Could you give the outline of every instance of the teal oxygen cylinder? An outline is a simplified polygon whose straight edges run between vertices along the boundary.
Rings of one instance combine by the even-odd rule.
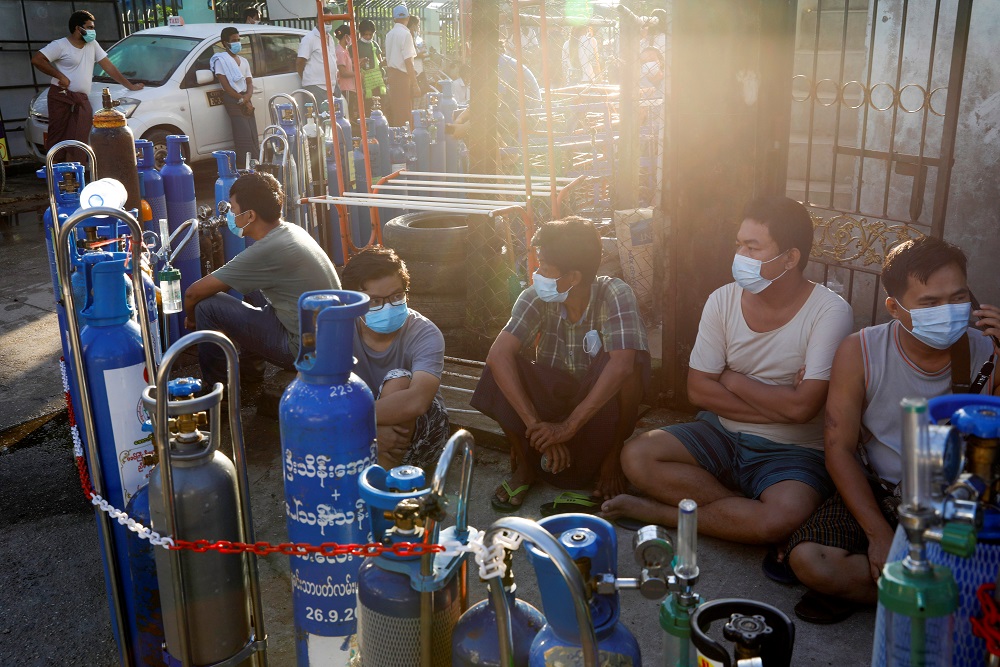
[[[182,146],[188,143],[188,137],[184,135],[168,135],[167,140],[167,154],[166,161],[160,172],[163,183],[168,214],[169,233],[172,233],[187,220],[197,218],[197,205],[193,172],[182,155]],[[179,252],[172,264],[180,273],[180,290],[182,294],[195,282],[202,277],[200,247],[197,238],[192,238]],[[165,339],[170,345],[183,335],[183,317],[175,315],[165,318],[168,325],[163,328],[168,334]]]

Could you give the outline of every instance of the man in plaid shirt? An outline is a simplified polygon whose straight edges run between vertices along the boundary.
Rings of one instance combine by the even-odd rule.
[[[590,488],[599,499],[613,497],[624,490],[625,482],[619,458],[624,441],[633,432],[650,362],[646,334],[632,289],[620,279],[597,275],[602,253],[601,237],[591,222],[576,216],[542,225],[531,241],[538,251],[539,267],[530,286],[517,298],[510,320],[491,347],[483,374],[471,404],[497,421],[503,428],[511,446],[513,473],[498,489],[491,503],[498,511],[516,511],[532,484],[541,479],[561,488]],[[595,509],[599,503],[580,497],[577,510]]]

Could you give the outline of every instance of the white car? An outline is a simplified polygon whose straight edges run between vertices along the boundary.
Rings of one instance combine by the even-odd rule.
[[[208,68],[211,55],[222,51],[219,34],[227,24],[217,23],[152,28],[131,34],[108,49],[109,58],[122,73],[132,81],[146,84],[142,90],[130,91],[115,82],[97,64],[90,97],[95,112],[102,107],[101,96],[103,88],[108,87],[113,98],[121,101],[118,110],[123,112],[135,137],[153,141],[158,167],[166,157],[166,135],[183,134],[190,138],[190,161],[210,159],[213,151],[233,148],[231,125],[222,102],[222,88]],[[267,100],[277,93],[290,93],[302,86],[294,65],[299,44],[306,31],[265,25],[239,24],[242,47],[239,55],[250,62],[254,89],[253,96],[258,132],[271,123]],[[27,147],[35,157],[45,160],[44,140],[48,125],[47,88],[32,100],[26,128]]]

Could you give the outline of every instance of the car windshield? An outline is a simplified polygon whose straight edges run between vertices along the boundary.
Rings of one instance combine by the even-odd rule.
[[[161,85],[166,81],[189,53],[199,45],[201,40],[194,38],[164,35],[140,34],[132,34],[114,45],[108,52],[108,57],[124,76],[134,83],[142,83],[155,86]],[[95,65],[94,80],[102,82],[113,82],[100,65]]]

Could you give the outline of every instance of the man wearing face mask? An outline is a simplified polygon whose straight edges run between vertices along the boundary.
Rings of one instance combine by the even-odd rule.
[[[444,365],[444,338],[439,329],[419,313],[408,308],[406,299],[410,278],[403,261],[389,248],[371,247],[353,256],[344,268],[343,281],[345,289],[364,292],[370,296],[369,313],[357,322],[353,340],[353,352],[357,362],[353,371],[369,386],[376,398],[375,406],[379,464],[388,469],[403,464],[420,466],[429,473],[433,470],[449,435],[449,419],[439,388]]]
[[[32,56],[32,65],[41,72],[52,77],[47,97],[48,103],[48,125],[45,144],[46,151],[59,142],[66,140],[88,141],[92,123],[93,111],[88,96],[91,90],[95,64],[99,64],[108,75],[129,90],[141,90],[145,85],[141,83],[133,83],[118,70],[96,40],[95,18],[90,12],[81,10],[73,13],[68,22],[69,36],[51,42]],[[67,160],[83,160],[83,153],[71,148],[62,157]]]
[[[698,528],[704,534],[743,543],[776,545],[787,539],[835,489],[823,464],[823,412],[835,350],[852,329],[853,314],[849,305],[834,292],[803,277],[812,245],[813,229],[809,214],[801,204],[784,197],[765,197],[749,203],[737,234],[737,251],[731,267],[734,281],[711,293],[705,306],[690,359],[687,385],[689,400],[703,409],[694,423],[674,425],[642,434],[625,445],[621,461],[629,481],[642,492],[642,496],[622,495],[603,504],[604,516],[623,517],[670,527],[677,526],[677,503],[689,497],[699,504]]]
[[[243,164],[248,153],[252,156],[259,156],[259,140],[252,97],[254,90],[249,62],[238,55],[242,50],[241,37],[236,27],[226,27],[221,31],[220,42],[225,50],[212,56],[210,60],[210,69],[222,87],[222,96],[223,104],[231,123],[234,145],[238,163]]]
[[[591,222],[575,216],[541,225],[531,242],[537,249],[539,266],[529,287],[521,293],[513,308],[511,318],[490,348],[484,371],[470,404],[501,424],[512,451],[512,474],[496,491],[491,503],[495,510],[508,513],[519,509],[532,485],[540,479],[560,488],[592,490],[593,500],[582,494],[562,494],[554,505],[544,506],[543,511],[595,511],[601,501],[624,491],[625,481],[620,464],[620,448],[633,431],[650,364],[646,334],[632,289],[621,279],[596,275],[601,262],[602,245],[599,233]]]
[[[788,559],[796,576],[811,589],[795,607],[796,615],[809,622],[828,623],[845,619],[855,607],[847,602],[874,604],[877,594],[876,586],[892,542],[902,473],[900,400],[909,397],[932,397],[954,392],[977,392],[1000,395],[992,369],[984,365],[999,351],[985,334],[1000,336],[1000,309],[989,305],[973,312],[967,279],[966,258],[961,249],[942,240],[926,237],[897,245],[886,257],[881,276],[887,294],[886,307],[893,319],[888,323],[866,328],[844,339],[835,356],[826,411],[826,464],[838,490],[788,541]],[[977,328],[969,327],[970,318],[977,319]],[[975,384],[981,374],[981,387]]]
[[[184,303],[187,329],[221,331],[236,343],[241,352],[241,373],[253,366],[250,362],[261,358],[286,370],[293,370],[299,347],[298,299],[306,291],[340,289],[340,281],[330,260],[312,237],[303,229],[280,219],[284,195],[277,180],[269,174],[258,172],[239,176],[230,190],[231,209],[227,215],[229,233],[249,238],[255,242],[223,266],[192,284],[185,292]],[[205,388],[225,379],[226,361],[221,351],[216,345],[200,345],[199,359]],[[226,293],[231,289],[246,295],[243,302]]]
[[[326,72],[324,65],[322,40],[326,40],[327,48],[327,62],[331,78],[331,82],[335,88],[333,95],[334,99],[340,97],[340,91],[337,87],[337,47],[327,25],[318,23],[315,27],[301,39],[296,58],[296,70],[300,77],[303,88],[311,92],[315,97],[319,106],[327,99]],[[332,15],[336,13],[336,9],[331,5],[324,5],[324,15]]]

